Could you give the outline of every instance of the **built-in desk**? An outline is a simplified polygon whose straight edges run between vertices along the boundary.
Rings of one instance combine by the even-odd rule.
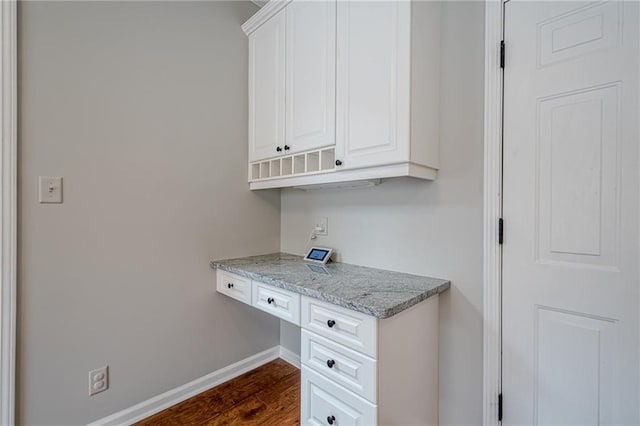
[[[217,271],[217,291],[301,327],[301,354],[302,374],[301,421],[303,425],[438,425],[438,294],[450,288],[450,281],[340,263],[329,264],[324,267],[305,263],[301,257],[282,253],[210,262]]]

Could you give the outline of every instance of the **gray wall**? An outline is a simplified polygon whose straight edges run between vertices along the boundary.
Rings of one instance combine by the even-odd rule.
[[[211,259],[278,251],[280,234],[279,192],[249,192],[246,185],[247,145],[247,40],[239,26],[258,9],[247,2],[106,2],[23,2],[20,6],[20,228],[18,413],[21,424],[82,424],[113,413],[277,344],[280,325],[273,317],[214,293],[214,274],[207,265]],[[37,175],[64,176],[64,205],[37,204]],[[110,390],[89,398],[87,371],[106,364],[112,368]]]
[[[336,248],[344,262],[452,279],[452,289],[440,299],[440,425],[469,425],[482,423],[482,227],[483,205],[482,191],[483,169],[483,72],[484,60],[483,37],[484,7],[482,2],[446,2],[443,7],[441,132],[441,169],[438,179],[432,183],[409,179],[388,180],[378,187],[367,189],[305,192],[297,190],[284,190],[282,196],[282,251],[301,254],[304,250],[316,216],[329,217],[329,237],[318,237],[317,244]],[[287,328],[283,326],[281,340],[287,346],[295,346],[295,336],[286,336]]]

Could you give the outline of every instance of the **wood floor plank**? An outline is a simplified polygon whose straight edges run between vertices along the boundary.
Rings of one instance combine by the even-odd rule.
[[[300,371],[280,358],[267,364],[173,406],[135,424],[135,426],[166,426],[189,425],[199,426],[246,425],[299,425],[300,387]]]
[[[211,419],[199,424],[198,426],[217,426],[236,425],[240,424],[245,425],[254,425],[261,424],[261,419],[266,415],[268,407],[261,401],[254,396],[251,396],[239,404]]]
[[[278,405],[285,401],[293,403],[297,401],[299,403],[300,392],[299,394],[301,376],[299,371],[298,371],[284,378],[272,386],[273,387],[263,389],[256,393],[256,397],[269,406],[274,405]]]

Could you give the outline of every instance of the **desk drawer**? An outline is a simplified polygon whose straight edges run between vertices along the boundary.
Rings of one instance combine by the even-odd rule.
[[[322,336],[370,356],[376,359],[377,349],[377,319],[374,317],[304,296],[302,296],[302,327]]]
[[[300,324],[300,295],[259,282],[253,281],[252,300],[252,305],[255,307],[299,326]]]
[[[317,371],[317,372],[372,402],[376,404],[377,391],[376,386],[377,368],[375,360],[361,353],[348,348],[306,330],[302,330],[301,339],[301,362]]]
[[[377,424],[377,407],[365,400],[328,380],[307,367],[302,365],[301,396],[301,425],[324,426],[330,424],[344,426],[373,426]]]
[[[251,304],[251,280],[222,270],[217,269],[217,291],[221,293],[245,303]]]

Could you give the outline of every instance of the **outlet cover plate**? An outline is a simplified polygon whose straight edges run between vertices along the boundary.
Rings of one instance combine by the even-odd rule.
[[[322,236],[328,236],[328,218],[326,217],[320,217],[315,220],[314,227],[314,231],[315,235]]]
[[[108,389],[109,387],[108,366],[106,365],[97,369],[96,369],[89,372],[89,396],[92,396],[96,394],[104,391]]]

